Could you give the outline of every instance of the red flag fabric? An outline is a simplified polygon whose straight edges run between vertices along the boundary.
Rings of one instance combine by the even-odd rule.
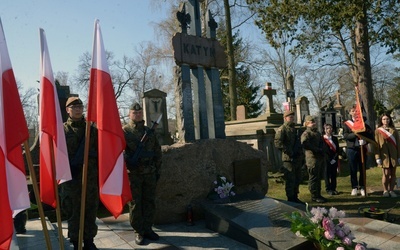
[[[56,194],[54,188],[54,178],[60,183],[71,180],[71,174],[70,169],[63,124],[60,107],[48,50],[47,42],[44,30],[40,28],[40,36],[41,52],[40,56],[41,74],[40,101],[40,119],[39,123],[40,139],[40,195],[41,201],[56,208]],[[53,162],[52,159],[54,159],[54,166],[52,166]]]
[[[356,96],[356,100],[354,118],[354,123],[352,128],[351,128],[354,133],[357,133],[366,131],[362,110],[362,102],[357,85],[355,88]]]
[[[0,84],[0,191],[0,219],[1,223],[0,238],[0,249],[9,249],[11,243],[13,232],[13,217],[19,212],[30,207],[26,177],[21,144],[29,138],[29,134],[20,99],[16,82],[12,68],[2,24],[0,19],[0,71],[1,75]]]
[[[113,215],[116,219],[122,213],[124,205],[132,199],[127,172],[123,156],[123,152],[125,148],[125,140],[122,128],[111,78],[106,58],[99,22],[97,19],[95,23],[92,64],[90,75],[90,84],[88,102],[87,120],[97,123],[98,133],[98,151],[99,173],[100,199],[105,206]]]

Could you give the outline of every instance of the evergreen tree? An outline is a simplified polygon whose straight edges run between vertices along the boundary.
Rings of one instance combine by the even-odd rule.
[[[233,45],[235,60],[236,83],[237,97],[237,105],[243,105],[246,107],[248,118],[254,118],[258,116],[262,113],[262,104],[258,95],[261,93],[261,86],[256,84],[252,79],[251,72],[244,62],[246,61],[247,54],[243,40],[239,35],[239,30],[233,35]],[[222,87],[225,119],[227,121],[231,120],[229,87],[228,69],[222,69],[220,75],[221,83]],[[225,27],[223,24],[219,24],[219,28],[217,33],[217,37],[223,47],[227,50],[227,46],[225,32]]]

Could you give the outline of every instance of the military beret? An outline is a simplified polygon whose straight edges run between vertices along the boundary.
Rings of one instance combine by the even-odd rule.
[[[284,117],[291,116],[289,115],[294,115],[294,111],[290,111],[288,110],[284,112]]]
[[[308,114],[305,118],[305,122],[315,122],[315,120],[313,116],[309,115]]]
[[[142,108],[140,104],[136,102],[137,103],[135,103],[130,106],[130,110],[136,110],[137,111],[142,110]]]
[[[69,97],[66,102],[66,107],[68,107],[72,105],[80,104],[83,105],[83,102],[78,98],[80,97]]]

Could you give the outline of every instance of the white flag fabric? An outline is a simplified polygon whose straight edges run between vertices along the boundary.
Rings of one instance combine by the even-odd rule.
[[[41,75],[40,98],[40,119],[39,123],[40,141],[40,193],[41,201],[56,208],[56,200],[54,186],[54,176],[58,183],[62,183],[71,179],[71,174],[64,130],[59,101],[55,84],[45,33],[43,29],[40,29],[40,40],[41,50],[40,57]],[[54,159],[54,166],[52,166],[52,159]],[[55,173],[52,172],[54,168]]]
[[[22,144],[29,139],[29,134],[21,103],[15,78],[12,68],[2,24],[0,19],[0,70],[1,74],[0,83],[0,191],[0,219],[1,223],[0,238],[0,249],[9,249],[14,228],[12,218],[19,212],[30,207],[25,168],[22,152]]]

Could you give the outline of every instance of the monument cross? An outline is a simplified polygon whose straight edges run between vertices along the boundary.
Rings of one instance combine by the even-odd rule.
[[[267,108],[266,113],[276,113],[275,108],[274,110],[273,99],[273,95],[276,95],[277,93],[275,89],[272,89],[271,83],[267,81],[265,89],[263,89],[263,95],[266,95],[268,100],[267,104]]]
[[[225,129],[222,90],[220,81],[218,68],[226,67],[226,57],[223,48],[216,39],[216,30],[217,24],[208,10],[205,18],[209,27],[206,38],[201,36],[200,4],[201,0],[189,0],[181,5],[176,15],[182,29],[181,33],[176,33],[172,39],[175,61],[178,66],[175,70],[175,80],[177,115],[177,128],[180,140],[187,142],[193,141],[198,139],[225,138]],[[191,23],[190,28],[187,23]]]

